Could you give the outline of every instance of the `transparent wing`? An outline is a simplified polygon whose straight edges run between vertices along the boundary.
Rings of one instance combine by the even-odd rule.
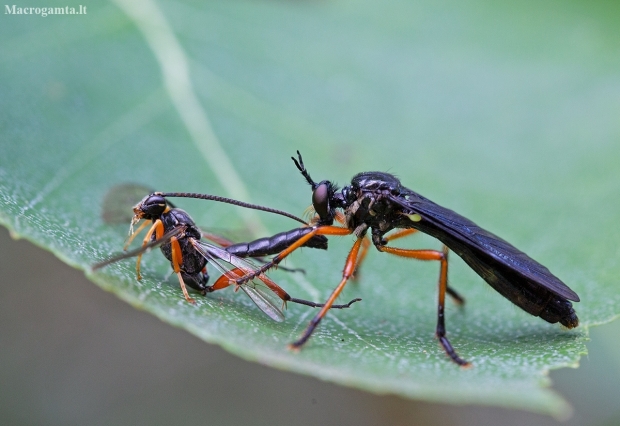
[[[273,320],[277,322],[283,322],[285,318],[284,314],[280,308],[276,305],[272,299],[271,293],[266,286],[263,290],[260,285],[252,282],[239,286],[256,305],[259,309],[267,315]]]
[[[166,233],[159,239],[152,241],[145,245],[135,249],[110,258],[104,261],[98,263],[92,266],[92,271],[99,269],[103,267],[121,260],[137,256],[163,244],[169,242],[171,238],[185,231],[185,227],[178,227]]]
[[[256,268],[252,263],[229,253],[223,249],[191,238],[192,244],[196,250],[210,262],[219,272],[230,280],[235,281],[242,276],[254,271]],[[282,302],[276,296],[269,288],[253,281],[238,286],[256,305],[259,309],[273,320],[277,322],[283,322],[285,317],[279,306]],[[233,266],[243,274],[239,275],[222,263],[223,262]]]

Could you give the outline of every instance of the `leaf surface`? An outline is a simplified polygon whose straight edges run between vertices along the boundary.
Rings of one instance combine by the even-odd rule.
[[[88,5],[88,15],[47,18],[3,16],[0,51],[2,84],[0,131],[0,221],[17,236],[26,238],[87,273],[94,282],[132,304],[246,359],[372,391],[447,403],[479,403],[521,408],[564,416],[571,408],[548,388],[547,370],[576,364],[584,352],[589,327],[618,316],[618,228],[613,212],[619,211],[620,99],[617,11],[574,4],[561,10],[534,2],[520,4],[520,10],[485,2],[419,3],[392,1],[389,6],[366,2],[236,2],[232,3],[120,2]],[[228,290],[199,299],[195,307],[186,303],[160,252],[145,255],[143,281],[136,281],[133,261],[123,261],[93,275],[89,266],[121,250],[127,227],[102,220],[104,196],[116,185],[129,183],[164,191],[189,191],[231,196],[300,214],[310,202],[310,190],[289,159],[299,149],[314,180],[331,179],[343,185],[358,171],[379,170],[397,174],[406,186],[468,217],[538,259],[580,295],[582,302],[575,305],[582,326],[571,332],[524,314],[492,290],[456,256],[451,258],[450,283],[468,299],[465,309],[447,306],[447,332],[458,353],[476,365],[467,371],[450,364],[435,340],[437,265],[391,258],[371,250],[359,281],[349,284],[342,299],[363,298],[349,310],[331,313],[301,353],[290,353],[285,346],[299,335],[315,311],[290,305],[285,323],[276,323],[260,313],[248,298]],[[286,264],[306,269],[306,275],[277,272],[270,275],[293,296],[323,302],[338,282],[352,238],[331,238],[329,252],[304,249]],[[205,229],[247,229],[246,238],[295,228],[290,220],[207,202],[178,201]],[[440,248],[432,238],[417,236],[399,246]]]

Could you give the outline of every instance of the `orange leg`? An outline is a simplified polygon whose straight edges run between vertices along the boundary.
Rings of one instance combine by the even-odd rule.
[[[349,254],[346,261],[343,273],[343,277],[339,285],[335,288],[322,308],[312,320],[303,334],[298,340],[289,345],[289,349],[299,349],[310,337],[320,322],[344,288],[347,282],[352,275],[356,268],[358,255],[364,237],[358,237]]]
[[[209,286],[207,291],[211,292],[223,289],[231,285],[236,283],[235,279],[231,278],[231,275],[241,278],[245,276],[249,271],[246,269],[234,268],[225,275],[223,275],[211,286]],[[257,277],[268,286],[279,298],[285,302],[291,299],[287,292],[264,274],[261,274]]]
[[[149,223],[147,220],[140,225],[136,231],[132,231],[127,240],[123,248],[123,250],[127,250],[128,247],[134,239]]]
[[[343,224],[344,225],[346,220],[344,214],[341,212],[337,211],[335,214],[335,215],[334,219],[341,224]]]
[[[163,224],[161,220],[157,219],[147,233],[143,241],[143,246],[147,245],[150,241],[153,234],[155,233],[156,239],[160,239],[164,233],[164,228]],[[143,253],[140,253],[137,257],[136,261],[136,265],[137,279],[141,281],[140,266],[141,260]]]
[[[385,242],[386,241],[390,241],[410,235],[416,232],[417,232],[417,230],[413,228],[405,228],[407,229],[402,229],[398,231],[384,237]]]
[[[238,285],[243,284],[262,274],[273,267],[276,267],[280,262],[294,251],[302,246],[315,235],[333,235],[342,236],[349,235],[353,232],[347,228],[345,228],[334,226],[319,226],[307,234],[288,247],[277,255],[273,257],[271,261],[263,265],[259,268],[236,281]]]
[[[361,266],[367,255],[371,244],[369,239],[365,238],[362,243],[361,252],[358,260],[356,269],[351,280],[356,282],[359,278]],[[400,230],[389,235],[384,238],[385,241],[389,241],[407,236],[417,232],[417,229],[409,228]]]
[[[261,274],[257,277],[274,293],[283,301],[283,307],[285,307],[287,302],[297,303],[312,307],[323,307],[324,304],[317,303],[292,297],[283,289],[272,280],[264,274]],[[240,278],[244,277],[245,271],[239,268],[234,268],[226,275],[222,275],[213,285],[208,287],[206,291],[210,292],[220,290],[229,286],[232,284],[236,284],[235,280],[230,278],[230,273]],[[354,302],[361,301],[359,297],[346,304],[330,306],[334,309],[340,309],[349,308]]]
[[[364,238],[361,245],[361,252],[359,256],[359,258],[357,262],[356,268],[351,279],[354,282],[358,280],[360,275],[360,268],[368,253],[369,247],[371,246],[371,242],[368,238]]]
[[[383,238],[386,241],[390,241],[410,235],[418,231],[412,228],[406,228],[408,229],[403,229],[393,233]],[[463,305],[465,303],[465,299],[457,292],[448,285],[447,284],[446,290],[447,294],[452,297],[453,301],[459,305]]]
[[[194,304],[195,300],[189,296],[186,286],[183,280],[180,268],[183,262],[182,253],[177,237],[171,237],[170,241],[171,247],[171,253],[173,270],[177,274],[182,291],[186,300],[190,303]]]
[[[458,356],[446,336],[444,307],[445,305],[445,296],[447,291],[448,265],[448,249],[445,245],[442,251],[430,250],[415,250],[396,248],[382,246],[378,248],[384,252],[403,257],[426,261],[435,260],[440,262],[440,272],[438,285],[439,289],[438,304],[438,320],[436,330],[436,335],[441,345],[446,353],[454,362],[463,367],[467,367],[472,365]]]

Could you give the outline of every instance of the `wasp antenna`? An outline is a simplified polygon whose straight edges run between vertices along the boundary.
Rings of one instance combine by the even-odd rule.
[[[231,204],[242,207],[263,211],[273,213],[290,218],[305,225],[308,225],[304,220],[292,214],[282,210],[274,209],[259,205],[248,203],[233,199],[224,197],[207,194],[174,192],[175,193],[157,193],[165,198],[170,197],[191,198],[215,201]]]

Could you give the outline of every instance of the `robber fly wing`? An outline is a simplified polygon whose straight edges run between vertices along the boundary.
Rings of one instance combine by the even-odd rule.
[[[445,208],[406,188],[402,188],[400,196],[391,196],[390,200],[403,207],[403,211],[408,214],[417,214],[421,217],[411,221],[413,227],[438,239],[443,242],[454,251],[483,276],[492,273],[491,269],[501,265],[507,276],[515,273],[539,284],[557,295],[573,301],[579,301],[578,295],[545,267],[506,241],[492,233],[480,227],[470,220],[449,209]]]

